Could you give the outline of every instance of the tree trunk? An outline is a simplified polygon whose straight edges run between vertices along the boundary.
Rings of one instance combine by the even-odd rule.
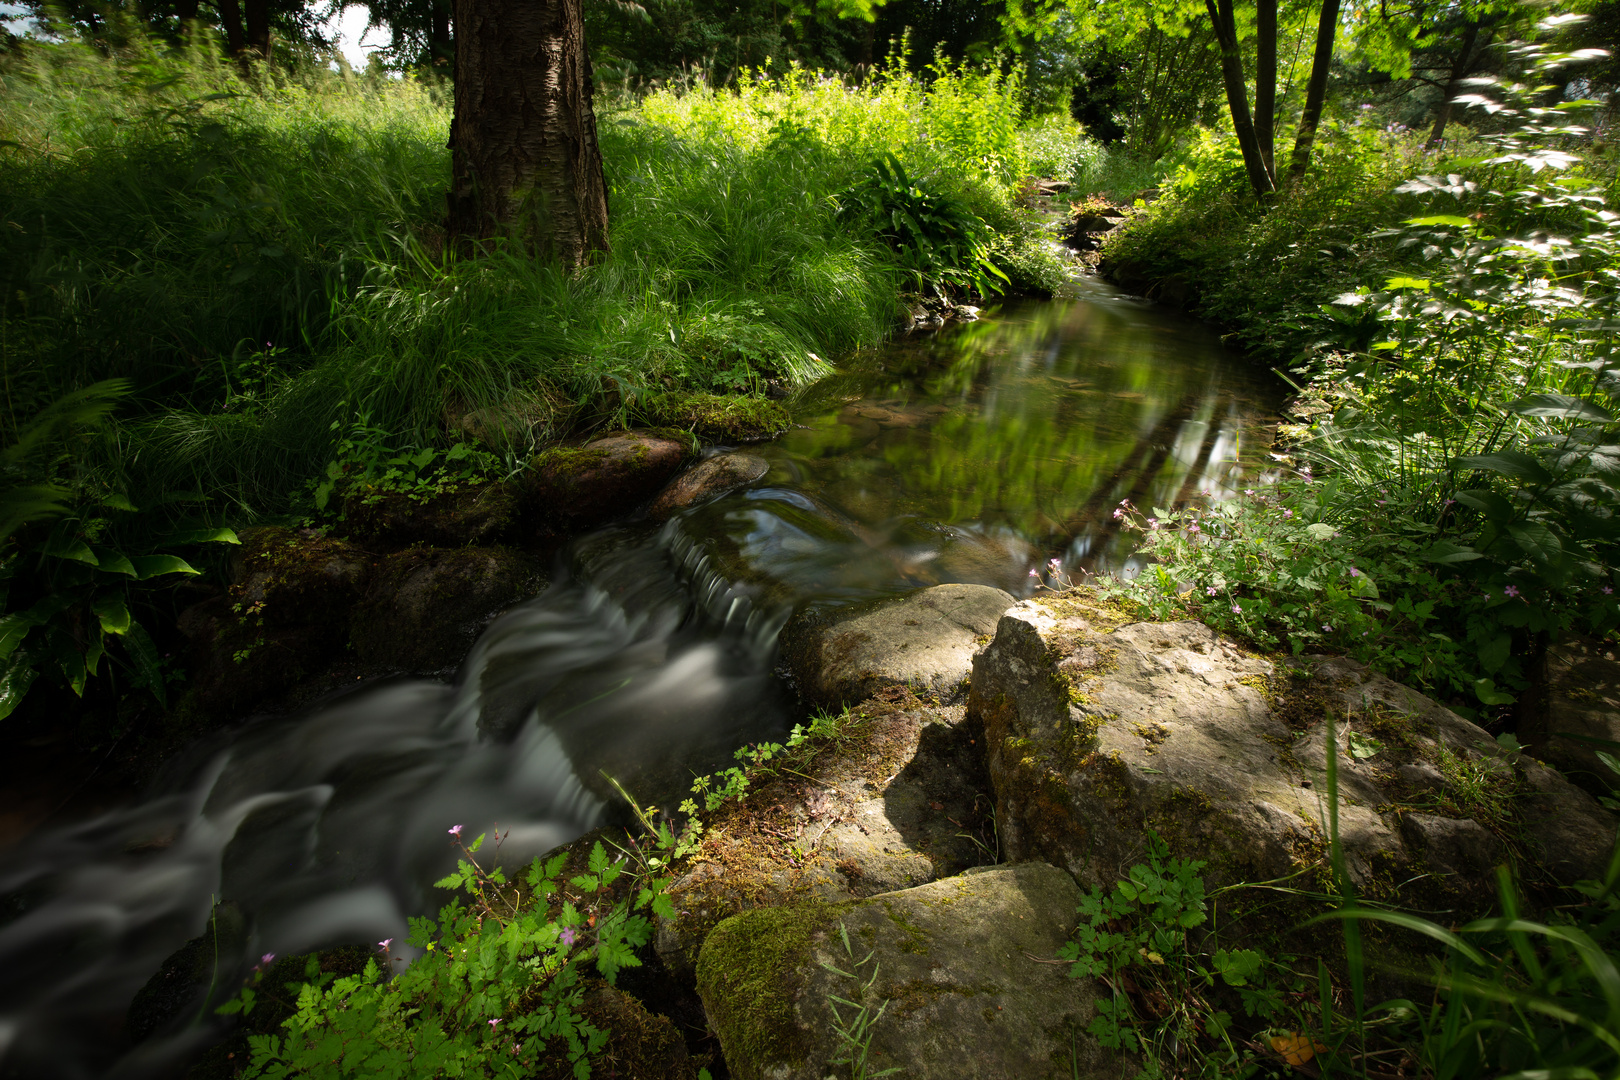
[[[1272,179],[1259,150],[1252,118],[1249,110],[1241,57],[1232,10],[1232,0],[1211,0],[1205,0],[1207,10],[1215,27],[1220,47],[1223,80],[1230,111],[1250,182],[1258,198],[1265,201],[1275,189]]]
[[[246,32],[246,46],[257,54],[256,58],[268,60],[270,56],[270,16],[268,0],[244,0]]]
[[[455,0],[454,38],[456,71],[455,108],[451,128],[452,172],[447,231],[465,251],[477,242],[505,235],[519,239],[537,258],[558,260],[571,270],[584,264],[592,253],[608,249],[607,194],[593,111],[593,85],[585,45],[580,0]]]
[[[1299,124],[1288,175],[1288,184],[1292,185],[1302,178],[1308,167],[1324,103],[1338,25],[1340,0],[1323,0],[1319,20],[1305,104]]]
[[[1437,149],[1443,141],[1444,133],[1452,111],[1452,100],[1458,93],[1461,80],[1467,76],[1469,65],[1480,24],[1476,21],[1469,24],[1455,60],[1434,125],[1426,145],[1427,150]]]
[[[1254,125],[1258,150],[1275,189],[1277,174],[1274,159],[1274,120],[1277,74],[1277,0],[1257,0],[1257,54],[1254,111]]]
[[[215,0],[226,42],[227,53],[233,58],[240,57],[246,45],[239,0]]]
[[[429,30],[429,62],[433,67],[453,72],[453,49],[450,26],[451,14],[451,0],[432,0],[431,19]]]
[[[199,0],[178,0],[175,6],[176,18],[183,33],[189,24],[194,22],[197,17],[199,6]]]

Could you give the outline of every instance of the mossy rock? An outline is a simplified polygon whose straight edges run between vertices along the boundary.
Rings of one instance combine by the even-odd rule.
[[[748,912],[718,925],[699,957],[698,986],[732,1075],[743,1080],[818,1080],[838,1070],[837,1020],[851,1021],[856,1008],[833,1002],[835,996],[883,1013],[871,1029],[869,1066],[873,1071],[894,1067],[913,1080],[951,1080],[1109,1078],[1131,1074],[1138,1063],[1103,1051],[1086,1031],[1102,989],[1090,980],[1069,979],[1065,966],[1047,963],[1070,935],[1081,892],[1066,871],[1048,865],[1028,864],[983,870],[839,905],[805,905]]]
[[[533,457],[524,480],[524,510],[537,520],[542,531],[563,532],[584,529],[630,513],[658,492],[682,465],[688,454],[688,445],[680,440],[646,432],[630,431],[599,438],[581,447],[553,447]]]
[[[652,397],[645,406],[645,412],[651,423],[689,430],[705,442],[733,444],[757,442],[775,437],[791,425],[791,413],[782,403],[764,398],[746,395],[727,395],[668,393]]]
[[[371,548],[396,548],[419,544],[449,548],[496,543],[510,534],[518,513],[522,493],[516,485],[498,482],[472,484],[421,499],[399,492],[352,492],[344,502],[341,532]]]
[[[1348,871],[1363,896],[1411,907],[1481,915],[1495,902],[1494,867],[1505,853],[1514,853],[1527,880],[1558,886],[1601,875],[1615,836],[1615,821],[1589,797],[1537,763],[1502,750],[1486,733],[1422,695],[1343,658],[1269,658],[1253,655],[1199,623],[1124,622],[1081,589],[1049,600],[1022,602],[1002,616],[993,641],[975,660],[968,703],[969,718],[983,725],[1005,854],[1064,865],[1085,884],[1111,887],[1122,869],[1142,860],[1149,830],[1161,836],[1175,855],[1205,861],[1204,876],[1212,887],[1296,875],[1324,890],[1333,887],[1327,857],[1331,819],[1326,780],[1329,734],[1337,747],[1337,825]]]
[[[319,530],[264,527],[243,531],[241,547],[233,559],[231,599],[243,616],[268,626],[298,626],[341,618],[365,591],[373,559],[368,553],[346,540],[326,535]]]

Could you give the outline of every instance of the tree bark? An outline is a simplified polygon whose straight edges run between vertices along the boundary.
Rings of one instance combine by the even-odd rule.
[[[227,52],[234,58],[240,57],[246,44],[239,0],[215,0],[226,42]]]
[[[1241,57],[1232,10],[1232,0],[1212,0],[1205,0],[1207,10],[1215,27],[1221,51],[1221,67],[1229,109],[1251,184],[1258,198],[1263,201],[1271,195],[1275,186],[1259,150],[1252,118],[1249,110]]]
[[[570,269],[581,267],[594,252],[608,249],[607,193],[593,110],[593,83],[586,53],[580,0],[455,0],[454,38],[456,71],[455,108],[451,128],[452,172],[447,229],[462,250],[471,250],[479,242],[507,235],[520,241],[537,258],[557,260]]]
[[[1468,24],[1449,78],[1433,127],[1425,148],[1433,151],[1441,145],[1452,110],[1452,99],[1457,95],[1461,80],[1467,76],[1471,56],[1479,30],[1479,21]]]
[[[199,7],[199,0],[177,0],[175,7],[176,18],[183,33],[188,25],[196,19]]]
[[[270,16],[268,0],[244,0],[246,37],[246,46],[257,53],[257,58],[267,60],[270,56]]]
[[[1340,0],[1323,0],[1319,20],[1305,104],[1301,117],[1292,154],[1287,183],[1291,186],[1302,178],[1308,167],[1324,103],[1337,32]]]
[[[1277,0],[1257,0],[1257,50],[1254,113],[1254,123],[1257,147],[1275,189],[1277,174],[1274,159],[1274,123],[1277,70]]]
[[[451,15],[451,0],[432,0],[431,19],[429,29],[429,63],[437,68],[453,71],[453,48],[450,25]]]

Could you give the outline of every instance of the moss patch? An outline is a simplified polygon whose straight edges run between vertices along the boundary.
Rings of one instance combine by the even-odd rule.
[[[791,419],[788,409],[780,403],[762,398],[738,395],[691,394],[669,393],[652,397],[645,406],[644,412],[649,422],[689,430],[701,439],[712,442],[741,443],[762,441],[778,434],[789,426]]]
[[[704,944],[697,963],[697,986],[734,1076],[750,1080],[760,1077],[774,1064],[802,1064],[809,1050],[806,1033],[795,1023],[794,1000],[806,983],[805,969],[814,939],[835,924],[838,906],[814,903],[752,910],[725,920],[716,927]]]

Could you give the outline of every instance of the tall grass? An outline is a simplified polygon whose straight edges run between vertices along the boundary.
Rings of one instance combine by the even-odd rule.
[[[1027,233],[1009,194],[1027,165],[1015,127],[1018,82],[993,72],[941,71],[931,92],[898,71],[861,90],[810,73],[744,83],[737,92],[699,89],[601,109],[599,127],[610,188],[613,252],[575,278],[509,251],[463,261],[446,252],[441,229],[450,102],[443,85],[322,71],[261,72],[249,83],[205,49],[174,52],[140,42],[112,58],[72,45],[29,44],[0,71],[0,333],[5,393],[0,422],[11,433],[48,400],[106,377],[126,377],[134,387],[107,475],[132,493],[201,489],[244,516],[271,512],[324,462],[339,429],[363,414],[402,445],[441,442],[457,416],[498,405],[539,417],[535,432],[554,437],[602,420],[633,420],[655,393],[759,391],[767,379],[799,384],[825,372],[828,358],[880,340],[894,324],[902,275],[887,245],[840,219],[838,193],[890,151],[1005,233]]]

